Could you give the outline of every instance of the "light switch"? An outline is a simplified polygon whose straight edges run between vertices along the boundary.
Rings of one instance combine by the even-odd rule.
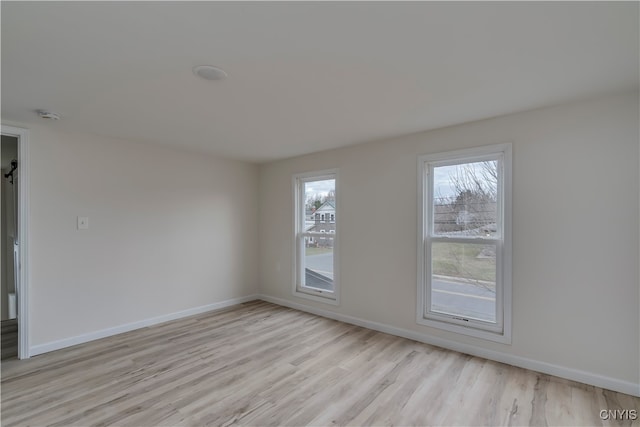
[[[89,228],[89,218],[87,217],[79,217],[81,216],[77,217],[77,226],[78,230],[87,229]]]

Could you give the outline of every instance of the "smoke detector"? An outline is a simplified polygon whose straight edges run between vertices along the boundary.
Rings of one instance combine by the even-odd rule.
[[[55,120],[59,120],[60,118],[61,117],[57,114],[53,112],[44,110],[39,110],[38,113],[39,117],[46,119]]]
[[[204,79],[209,80],[221,80],[227,78],[227,73],[223,70],[219,68],[209,65],[201,65],[193,68],[194,74]]]

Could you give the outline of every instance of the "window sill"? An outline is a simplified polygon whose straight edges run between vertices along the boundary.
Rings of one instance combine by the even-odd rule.
[[[457,325],[441,321],[424,318],[425,317],[418,316],[417,323],[424,326],[428,326],[433,328],[464,335],[470,336],[488,341],[496,342],[504,344],[511,345],[511,336],[510,332],[497,333],[459,325]]]
[[[304,292],[296,289],[292,292],[294,296],[305,299],[323,303],[338,306],[339,302],[336,294],[326,294],[325,295],[312,293],[308,292]]]

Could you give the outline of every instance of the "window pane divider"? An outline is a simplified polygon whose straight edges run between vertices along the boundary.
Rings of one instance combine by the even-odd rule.
[[[432,242],[455,243],[485,244],[498,244],[502,240],[498,238],[489,238],[473,237],[469,238],[461,237],[456,237],[434,236],[427,236],[426,239]]]
[[[326,233],[318,232],[302,232],[304,233],[299,233],[299,237],[312,237],[331,238],[335,238],[336,232],[324,232]]]

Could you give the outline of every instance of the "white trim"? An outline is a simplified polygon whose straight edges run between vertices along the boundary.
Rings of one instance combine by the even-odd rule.
[[[498,152],[501,151],[511,150],[512,144],[510,143],[502,143],[500,144],[496,144],[449,151],[441,152],[433,154],[425,154],[420,156],[421,158],[426,159],[441,166],[456,164],[461,161],[480,159],[481,162],[483,157],[489,159]]]
[[[339,304],[337,297],[334,299],[330,297],[334,294],[325,293],[326,296],[320,296],[321,294],[320,292],[316,293],[311,293],[312,291],[310,289],[309,293],[298,291],[296,288],[293,292],[293,295],[300,298],[318,302],[333,305],[338,306]]]
[[[418,324],[504,344],[511,344],[512,299],[511,244],[512,196],[511,184],[512,176],[512,143],[506,143],[418,156],[417,186],[418,196],[417,252],[418,256],[416,318]],[[497,245],[498,260],[496,282],[496,325],[470,319],[457,320],[456,316],[433,313],[426,314],[430,296],[425,292],[430,276],[425,263],[430,257],[430,241],[446,241],[479,243],[490,241]],[[498,183],[498,190],[501,194],[499,207],[500,239],[496,239],[435,236],[429,226],[433,222],[425,221],[426,215],[431,215],[432,187],[425,188],[425,184],[430,181],[429,171],[433,165],[440,166],[455,164],[467,161],[480,161],[484,159],[494,159],[499,158],[501,178]]]
[[[249,295],[249,296],[234,298],[228,300],[188,309],[139,321],[121,325],[51,342],[37,345],[31,347],[31,355],[33,356],[84,343],[95,340],[127,332],[149,326],[174,320],[203,313],[217,310],[231,306],[259,299],[259,295]]]
[[[30,198],[29,161],[29,133],[27,129],[1,124],[1,134],[18,137],[18,159],[19,163],[18,172],[18,185],[19,189],[18,206],[19,259],[20,265],[16,287],[18,299],[18,359],[26,359],[30,357],[29,300],[29,282],[30,278],[29,255],[29,244],[30,240],[29,229],[29,202]]]
[[[454,341],[418,332],[392,326],[382,323],[370,321],[320,308],[312,307],[263,294],[258,297],[264,301],[347,323],[432,345],[466,354],[483,358],[534,371],[559,377],[574,381],[640,397],[640,383],[635,383],[575,369],[536,360],[516,355],[504,353]]]
[[[333,261],[334,271],[333,280],[334,288],[333,292],[316,290],[309,288],[299,289],[298,284],[303,247],[298,242],[305,237],[326,238],[328,233],[304,232],[305,216],[305,210],[298,207],[303,196],[303,187],[299,184],[303,182],[335,179],[335,215],[338,216],[338,211],[341,204],[339,199],[340,195],[339,186],[339,172],[336,167],[335,169],[331,169],[292,174],[293,207],[293,239],[292,262],[293,267],[292,282],[292,294],[296,297],[338,306],[340,305],[339,266],[339,223],[334,221],[335,225],[335,232],[331,237],[333,240]]]

